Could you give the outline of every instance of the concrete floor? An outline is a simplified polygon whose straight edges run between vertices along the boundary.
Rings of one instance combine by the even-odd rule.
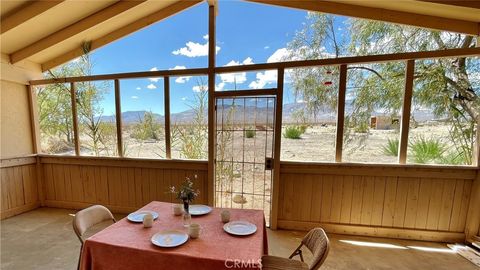
[[[12,269],[18,270],[25,269],[76,269],[80,245],[72,229],[71,222],[74,210],[42,208],[11,218],[1,221],[0,270]],[[326,262],[321,269],[466,269],[478,270],[478,268],[462,257],[449,251],[445,244],[413,241],[339,235],[330,234],[331,250]],[[269,231],[268,234],[270,254],[286,257],[296,248],[305,232],[281,231]],[[429,251],[414,249],[410,247],[426,247]],[[376,247],[366,246],[373,243]]]

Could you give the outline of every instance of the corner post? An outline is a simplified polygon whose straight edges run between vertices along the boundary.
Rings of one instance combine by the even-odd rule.
[[[407,156],[408,138],[409,132],[409,128],[411,112],[411,107],[413,91],[415,63],[415,60],[408,60],[406,67],[405,84],[403,102],[402,117],[401,122],[400,137],[399,148],[399,152],[398,156],[400,164],[406,164]]]

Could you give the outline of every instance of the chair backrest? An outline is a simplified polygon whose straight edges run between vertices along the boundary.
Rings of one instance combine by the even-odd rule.
[[[111,220],[111,221],[115,222],[115,219],[110,211],[105,207],[101,205],[94,205],[80,211],[75,214],[73,221],[73,228],[77,236],[83,244],[84,241],[82,237],[87,230],[92,227],[96,225],[105,221]]]
[[[328,255],[329,249],[329,240],[325,232],[322,228],[314,228],[308,232],[306,236],[303,238],[302,243],[304,245],[311,251],[313,255],[313,259],[309,267],[310,270],[315,270],[319,268],[323,263]]]

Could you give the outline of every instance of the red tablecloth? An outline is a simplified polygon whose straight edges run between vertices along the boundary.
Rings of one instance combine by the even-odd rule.
[[[173,248],[161,248],[153,245],[150,240],[155,233],[168,229],[188,230],[183,227],[182,217],[173,215],[172,203],[152,202],[140,209],[156,211],[159,215],[152,228],[144,228],[142,223],[132,223],[125,218],[87,239],[82,250],[81,269],[85,270],[92,269],[96,270],[148,269],[166,269],[170,270],[185,269],[191,270],[202,269],[208,270],[221,269],[258,269],[261,256],[268,253],[267,236],[263,211],[254,210],[231,209],[231,220],[243,220],[251,222],[257,226],[257,233],[244,237],[238,237],[227,234],[223,229],[223,224],[220,219],[220,213],[222,209],[215,209],[210,213],[206,215],[192,218],[192,223],[199,223],[202,229],[200,237],[196,239],[189,239],[184,245]]]

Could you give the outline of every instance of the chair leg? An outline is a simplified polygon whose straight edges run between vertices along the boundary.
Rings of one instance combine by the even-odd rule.
[[[78,258],[77,269],[78,270],[80,270],[81,257],[82,257],[83,244],[82,243],[80,250]]]

